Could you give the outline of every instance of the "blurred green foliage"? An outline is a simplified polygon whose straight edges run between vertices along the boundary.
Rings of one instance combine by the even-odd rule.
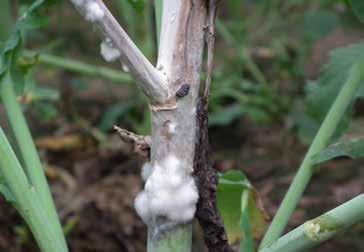
[[[352,7],[353,11],[360,20],[360,21],[364,23],[364,2],[360,0],[348,0],[349,3]]]
[[[305,100],[305,112],[299,114],[297,119],[299,123],[299,133],[302,139],[311,140],[314,136],[321,124],[324,118],[341,88],[350,74],[350,70],[357,61],[359,56],[364,50],[364,43],[357,44],[335,50],[331,52],[330,62],[324,67],[319,79],[317,82],[312,82],[307,85],[307,94]],[[353,116],[353,104],[342,120],[341,124],[338,128],[335,138],[339,137],[346,131]],[[364,97],[364,83],[362,83],[355,99]]]
[[[316,154],[314,158],[314,162],[317,164],[323,163],[339,157],[345,157],[353,159],[363,158],[364,156],[364,141],[362,138],[358,138],[360,139],[349,140],[337,143],[334,144],[329,146],[325,149],[320,152],[321,153]]]
[[[217,24],[217,37],[210,109],[210,126],[216,127],[225,126],[244,120],[249,120],[259,124],[269,124],[289,119],[304,141],[309,141],[315,132],[320,121],[317,114],[323,114],[326,108],[335,95],[333,90],[323,101],[326,105],[320,107],[320,111],[315,110],[311,100],[312,93],[320,89],[322,80],[306,82],[305,67],[309,50],[315,42],[342,26],[355,23],[353,12],[360,18],[362,5],[361,1],[325,0],[316,1],[288,0],[273,1],[261,0],[257,1],[247,0],[242,1],[228,0],[221,4]],[[40,52],[56,52],[61,55],[67,55],[68,47],[80,52],[79,58],[96,66],[107,63],[101,63],[98,51],[98,40],[95,35],[83,32],[83,23],[75,27],[73,21],[79,18],[67,1],[48,1],[47,15],[39,15],[34,24],[43,27],[41,31],[24,34],[24,39],[30,47]],[[152,2],[143,0],[131,1],[120,0],[109,3],[117,18],[142,51],[154,63],[157,55],[157,35]],[[103,114],[93,125],[104,132],[110,131],[113,124],[123,124],[141,133],[148,133],[150,129],[150,117],[145,98],[136,90],[132,89],[129,96],[114,100],[106,101]],[[61,97],[61,92],[55,88],[53,83],[42,83],[35,70],[31,70],[26,80],[24,98],[25,104],[44,120],[55,119],[59,114],[56,101]],[[23,0],[18,2],[3,1],[0,9],[19,14],[31,1]],[[21,69],[40,64],[39,55],[20,57]],[[87,70],[77,75],[72,75],[72,83],[83,83],[88,87]],[[8,28],[11,17],[3,15],[0,19],[0,24]],[[78,86],[64,83],[77,92],[81,92]],[[70,22],[59,22],[65,15],[70,16]],[[128,84],[122,81],[113,81],[114,84]],[[65,39],[65,34],[72,36],[72,40]],[[0,39],[7,31],[3,29]],[[107,85],[111,90],[114,86]],[[56,30],[53,22],[57,23]]]

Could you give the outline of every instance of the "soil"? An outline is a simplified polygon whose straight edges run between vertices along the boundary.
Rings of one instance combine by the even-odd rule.
[[[143,186],[139,173],[142,162],[135,157],[130,157],[116,135],[110,133],[107,146],[100,147],[91,139],[84,135],[87,146],[75,146],[66,150],[61,147],[50,149],[43,145],[40,151],[46,164],[47,173],[62,222],[70,229],[67,238],[71,251],[78,252],[98,251],[103,252],[126,251],[145,251],[146,241],[146,228],[133,209],[133,199]],[[217,169],[224,171],[231,169],[242,169],[261,194],[267,212],[272,216],[276,210],[306,149],[292,133],[281,125],[257,127],[245,119],[231,126],[233,134],[227,135],[225,130],[212,129],[210,138],[215,150],[214,155]],[[308,219],[312,218],[361,193],[364,188],[362,162],[341,159],[329,163],[318,170],[291,221],[290,229]],[[17,212],[0,199],[0,251],[18,252],[23,251],[38,251]],[[312,251],[362,251],[364,245],[361,238],[364,233],[364,224],[358,224],[348,232]],[[65,131],[63,136],[52,136],[53,141],[59,141],[62,137],[80,134],[81,130],[71,126],[69,132]]]

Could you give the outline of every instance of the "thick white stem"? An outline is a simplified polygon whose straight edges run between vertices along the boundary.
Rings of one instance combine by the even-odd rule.
[[[181,13],[180,10],[183,1],[179,0],[173,0],[171,1],[164,1],[163,4],[162,21],[159,46],[158,57],[157,68],[164,72],[167,76],[171,76],[173,57],[175,51],[175,46],[177,46],[176,40],[177,38],[177,33],[180,31],[177,29]]]
[[[180,98],[176,97],[176,104],[175,108],[169,109],[160,109],[152,107],[152,127],[151,164],[158,163],[167,157],[172,156],[176,157],[180,163],[179,169],[183,169],[188,176],[192,175],[195,152],[196,136],[196,107],[200,85],[200,72],[202,63],[202,59],[204,40],[204,28],[206,20],[206,0],[169,0],[163,2],[163,12],[159,53],[157,68],[166,73],[170,90],[174,93],[186,84],[190,86],[189,93],[185,96]],[[154,234],[169,222],[157,218],[156,222],[149,226],[149,233]],[[159,240],[148,240],[158,248]],[[181,224],[177,229],[182,228],[186,228]]]
[[[165,102],[169,99],[171,95],[167,86],[167,80],[162,71],[158,71],[140,51],[120,25],[105,5],[102,0],[70,0],[84,17],[87,20],[93,23],[99,27],[103,33],[105,41],[113,46],[117,50],[121,53],[119,58],[122,63],[126,65],[137,82],[142,91],[149,97],[152,103],[160,104]]]
[[[191,240],[191,222],[193,218],[198,196],[196,187],[192,175],[195,155],[196,135],[196,108],[200,86],[200,73],[202,62],[204,39],[204,28],[206,24],[207,6],[207,0],[168,0],[164,1],[158,64],[156,69],[149,63],[113,17],[101,0],[71,0],[84,16],[88,20],[96,24],[103,32],[108,43],[104,49],[108,50],[107,46],[112,45],[119,50],[121,59],[127,66],[138,81],[141,88],[151,100],[150,105],[152,116],[151,153],[151,174],[146,182],[145,191],[140,194],[136,200],[136,208],[139,213],[148,224],[149,232],[148,251],[189,251]],[[110,50],[107,59],[114,59],[117,52]]]

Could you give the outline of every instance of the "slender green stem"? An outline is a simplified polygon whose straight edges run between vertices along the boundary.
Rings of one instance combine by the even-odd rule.
[[[88,64],[75,60],[65,58],[44,53],[40,53],[38,56],[39,62],[50,66],[62,68],[70,71],[94,77],[100,77],[105,78],[118,83],[131,83],[132,79],[129,74],[118,71],[105,67],[96,66]],[[28,50],[24,52],[24,56],[32,56],[36,54],[35,52],[29,51]]]
[[[174,228],[167,231],[161,234],[160,237],[155,237],[154,233],[160,233],[163,231],[153,229],[150,225],[148,228],[148,246],[147,251],[150,252],[190,252],[192,244],[192,224],[186,224],[184,225],[179,225]],[[156,227],[163,227],[163,223],[162,225],[156,225]],[[151,232],[152,229],[155,232]]]
[[[162,18],[163,4],[163,0],[156,0],[154,1],[155,11],[156,24],[157,36],[157,44],[159,47],[160,34]]]
[[[270,246],[264,248],[259,252],[290,252],[303,251],[313,247],[329,239],[354,224],[364,220],[364,194],[362,194],[353,199],[330,211],[314,219],[309,221],[283,236]]]
[[[63,236],[59,236],[56,230],[52,226],[49,219],[43,204],[39,198],[39,193],[35,187],[30,184],[23,170],[2,129],[0,127],[0,167],[1,173],[15,200],[14,205],[28,224],[42,252],[66,252],[67,248],[65,245]]]
[[[55,207],[52,198],[42,165],[38,155],[30,132],[20,106],[17,101],[13,86],[14,84],[11,79],[10,74],[6,74],[2,81],[1,88],[1,96],[7,116],[16,140],[22,159],[24,162],[24,169],[29,181],[34,188],[42,204],[52,226],[50,229],[55,229],[61,240],[63,237],[64,248],[66,249],[66,243],[64,239],[63,233]]]
[[[283,232],[305,189],[314,172],[313,162],[312,157],[327,146],[339,123],[342,117],[352,102],[360,83],[364,76],[364,57],[362,55],[358,62],[352,67],[349,77],[335,100],[315,137],[297,173],[289,189],[284,198],[282,203],[271,224],[261,244],[261,248],[268,246],[278,239]]]
[[[1,26],[0,33],[0,41],[5,41],[8,37],[9,36],[12,29],[13,23],[11,13],[11,9],[10,0],[1,0],[0,3],[0,28]]]

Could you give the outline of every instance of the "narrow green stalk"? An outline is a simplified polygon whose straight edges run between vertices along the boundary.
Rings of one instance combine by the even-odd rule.
[[[43,218],[48,218],[51,225],[50,229],[54,229],[59,237],[63,240],[65,251],[67,251],[63,233],[55,207],[52,198],[42,165],[38,155],[30,132],[20,106],[17,101],[13,86],[14,85],[9,74],[8,74],[2,79],[1,90],[1,95],[2,101],[19,149],[23,161],[25,165],[24,170],[29,180],[30,184],[34,187],[37,194],[47,215]]]
[[[259,252],[294,252],[307,250],[331,238],[354,224],[364,220],[364,193],[355,198],[328,212],[314,219],[309,221],[283,236],[270,246],[264,248]]]
[[[154,1],[155,11],[156,26],[157,34],[157,44],[159,47],[160,35],[161,26],[162,18],[163,4],[163,0],[156,0]]]
[[[78,61],[70,59],[60,57],[49,54],[44,53],[40,53],[38,56],[39,62],[50,66],[62,68],[70,71],[94,77],[100,77],[105,78],[118,83],[131,83],[132,79],[129,74],[119,71],[113,70],[109,68],[96,66],[88,64]],[[36,52],[29,51],[25,51],[24,54],[26,56],[33,56]]]
[[[148,231],[148,244],[147,251],[150,252],[190,252],[192,244],[192,224],[186,224],[184,225],[179,225],[176,227],[167,231],[164,233],[160,234],[160,237],[153,237],[155,232],[149,232],[154,229],[148,226],[149,233]],[[156,231],[157,234],[161,231]],[[159,227],[164,225],[162,223]]]
[[[339,123],[342,117],[347,110],[353,99],[358,89],[360,83],[364,76],[364,57],[362,54],[359,60],[352,68],[348,79],[342,88],[336,99],[332,105],[312,143],[289,189],[284,198],[282,203],[271,224],[261,244],[261,248],[268,246],[278,239],[282,234],[306,187],[313,174],[314,170],[312,157],[327,146]]]
[[[38,194],[37,188],[29,184],[28,180],[5,135],[2,129],[0,127],[0,166],[1,174],[13,196],[15,198],[15,202],[13,203],[29,226],[42,252],[66,252],[67,250],[63,237],[58,235],[57,231],[53,228],[45,209],[43,207],[43,202],[40,201]]]
[[[13,23],[11,13],[12,13],[11,10],[10,0],[1,0],[0,3],[0,28],[1,26],[0,33],[0,41],[5,41],[8,37],[9,36],[12,29]]]

